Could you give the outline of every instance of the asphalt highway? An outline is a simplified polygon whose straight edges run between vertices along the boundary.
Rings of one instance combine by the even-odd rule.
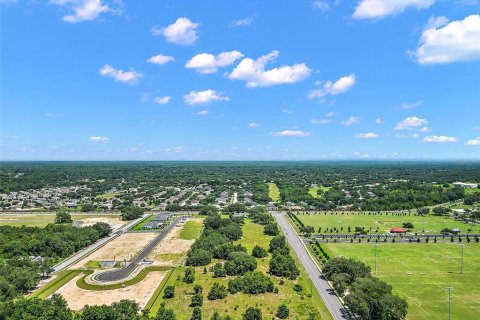
[[[277,220],[287,239],[306,271],[331,314],[334,320],[351,319],[348,312],[342,304],[327,282],[327,281],[321,278],[321,271],[315,263],[299,237],[298,236],[295,231],[286,219],[282,213],[274,213],[273,215]]]

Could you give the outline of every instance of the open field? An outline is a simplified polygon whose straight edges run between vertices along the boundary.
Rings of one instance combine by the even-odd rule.
[[[278,187],[275,183],[267,183],[269,188],[269,196],[272,200],[276,202],[276,201],[280,200],[280,191]]]
[[[167,285],[173,285],[180,274],[181,269],[177,268],[173,268],[167,273],[158,286],[154,293],[149,300],[144,308],[148,312],[151,317],[154,317],[160,308],[161,304],[163,301],[162,297],[163,297],[164,290]]]
[[[448,311],[448,296],[445,287],[453,287],[452,300],[452,319],[476,319],[480,310],[480,288],[479,284],[480,264],[480,244],[465,244],[464,259],[464,275],[460,275],[461,263],[461,248],[458,244],[442,243],[436,244],[379,244],[377,254],[378,277],[392,286],[395,293],[406,299],[409,305],[408,319],[447,319]],[[374,244],[322,244],[332,255],[350,257],[364,262],[371,266],[373,275],[375,271]]]
[[[180,238],[182,239],[189,240],[196,239],[200,236],[203,226],[203,219],[197,218],[193,219],[191,219],[186,222],[184,226],[180,232]]]
[[[50,223],[53,223],[55,219],[55,214],[44,214],[20,213],[18,214],[0,214],[0,225],[19,226],[25,225],[30,227],[34,226],[43,227]],[[111,224],[122,225],[126,222],[121,221],[119,215],[113,214],[72,214],[72,219],[75,221],[81,220],[86,222],[85,226],[86,225],[93,224],[96,222],[105,222]]]
[[[129,261],[134,257],[149,243],[156,237],[157,233],[125,233],[106,244],[93,253],[74,264],[71,268],[76,269],[83,268],[91,261],[113,260],[122,261],[125,259]]]
[[[330,187],[318,186],[314,187],[310,187],[308,191],[308,192],[313,198],[317,198],[319,197],[318,192],[318,190],[324,191],[322,193],[327,191],[331,188]]]
[[[153,265],[164,266],[178,266],[184,263],[185,257],[195,240],[193,239],[187,240],[181,238],[181,234],[186,224],[182,225],[179,225],[172,229],[158,245],[151,251],[147,257],[147,260],[154,260]]]
[[[204,301],[202,309],[204,318],[208,320],[216,309],[223,316],[228,314],[235,319],[241,319],[242,315],[248,307],[255,306],[261,309],[264,319],[268,319],[273,317],[279,304],[285,303],[289,306],[291,314],[291,319],[329,319],[329,313],[325,308],[322,301],[314,297],[309,297],[310,291],[310,284],[304,273],[295,281],[286,280],[284,285],[279,284],[280,278],[272,277],[274,284],[279,290],[278,294],[270,293],[255,295],[250,295],[239,293],[233,295],[229,294],[225,299],[211,301],[206,298],[206,296],[214,282],[218,282],[227,286],[229,280],[234,277],[218,278],[212,278],[212,272],[205,274],[203,272],[204,267],[197,267],[194,284],[187,284],[182,281],[183,271],[174,279],[176,295],[174,299],[165,300],[167,308],[172,308],[177,316],[177,319],[181,320],[190,318],[192,310],[189,306],[193,293],[193,288],[195,284],[199,284],[203,287],[204,293]],[[246,246],[250,254],[253,246],[257,244],[267,249],[271,237],[263,234],[263,227],[247,220],[246,224],[243,228],[244,232],[244,237],[236,242]],[[257,259],[258,266],[256,270],[267,272],[270,256],[262,259]],[[303,292],[296,292],[292,289],[295,283],[300,283],[303,288]],[[208,268],[219,260],[214,260]],[[298,266],[302,266],[297,262]]]
[[[98,199],[106,199],[108,200],[113,198],[119,195],[122,195],[122,193],[105,193],[107,194],[102,194],[95,197]]]
[[[61,273],[55,278],[51,281],[39,289],[32,293],[29,297],[33,298],[34,297],[45,299],[47,298],[64,285],[83,272],[82,270],[68,270]]]
[[[334,214],[298,214],[297,217],[307,226],[313,226],[316,233],[319,227],[323,228],[321,232],[325,232],[325,229],[330,229],[335,227],[341,231],[338,233],[348,233],[348,227],[351,227],[351,232],[354,232],[355,227],[363,227],[368,231],[371,227],[371,232],[375,232],[376,228],[380,234],[387,232],[393,227],[402,227],[403,222],[411,222],[414,226],[411,232],[426,233],[438,233],[444,228],[459,228],[462,233],[467,233],[469,228],[471,233],[480,233],[480,226],[468,224],[460,221],[456,221],[452,218],[446,218],[431,215],[423,217],[414,215],[405,215],[385,214],[380,215],[356,214],[342,214],[342,212],[334,212]]]

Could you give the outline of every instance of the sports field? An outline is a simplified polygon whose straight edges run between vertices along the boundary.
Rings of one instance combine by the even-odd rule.
[[[0,225],[19,226],[25,225],[30,227],[35,226],[42,227],[54,222],[55,218],[55,214],[40,214],[22,213],[17,214],[0,214]],[[71,214],[73,221],[83,220],[87,220],[97,218],[107,219],[112,220],[112,222],[120,221],[120,216],[115,214]]]
[[[459,228],[462,233],[480,233],[480,226],[476,225],[467,224],[461,221],[457,221],[452,218],[436,216],[431,215],[423,217],[412,214],[409,216],[391,214],[373,215],[353,213],[348,214],[335,211],[333,215],[328,211],[326,215],[322,213],[318,214],[298,214],[297,217],[307,226],[314,226],[316,233],[319,227],[322,228],[321,232],[325,232],[326,229],[336,228],[340,230],[339,233],[347,233],[349,226],[354,233],[355,227],[363,227],[368,231],[373,233],[378,229],[379,234],[385,233],[393,227],[402,227],[403,222],[411,222],[414,227],[411,232],[426,233],[438,233],[444,228]]]
[[[272,200],[276,202],[277,201],[280,199],[280,191],[278,187],[275,183],[268,183],[269,191],[269,196]]]
[[[377,254],[378,277],[385,281],[393,287],[394,292],[407,299],[409,306],[407,319],[448,319],[448,295],[445,288],[452,287],[452,320],[477,319],[480,311],[480,288],[479,284],[480,264],[480,245],[475,243],[465,244],[464,251],[464,274],[460,275],[461,265],[461,246],[457,244],[444,243],[430,244],[379,244]],[[350,257],[364,262],[371,266],[373,275],[375,271],[375,251],[373,244],[345,244],[322,244],[332,255]]]

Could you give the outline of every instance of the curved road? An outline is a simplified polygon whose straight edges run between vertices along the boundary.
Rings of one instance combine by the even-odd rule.
[[[95,280],[100,282],[115,281],[121,280],[127,277],[131,274],[138,264],[144,260],[150,252],[165,236],[183,217],[178,217],[167,227],[160,232],[158,236],[147,245],[127,266],[119,270],[107,271],[99,274],[94,277]]]
[[[327,281],[321,278],[321,272],[319,268],[313,260],[309,253],[291,225],[281,213],[272,213],[278,222],[291,246],[300,260],[318,292],[323,300],[326,306],[330,312],[334,320],[338,320],[351,319],[347,310],[342,304],[327,282]]]

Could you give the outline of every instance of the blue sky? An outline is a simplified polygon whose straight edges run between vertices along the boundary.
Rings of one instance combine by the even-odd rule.
[[[256,160],[393,159],[480,159],[480,0],[433,0],[215,1],[1,0],[1,160]]]

